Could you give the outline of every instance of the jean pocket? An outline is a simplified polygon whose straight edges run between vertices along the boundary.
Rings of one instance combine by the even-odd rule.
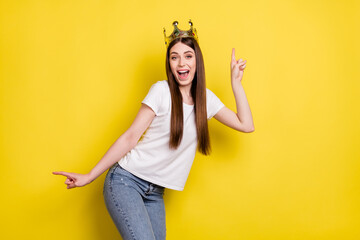
[[[130,186],[133,181],[131,174],[125,170],[120,167],[117,167],[113,173],[111,179],[111,185],[121,185]]]

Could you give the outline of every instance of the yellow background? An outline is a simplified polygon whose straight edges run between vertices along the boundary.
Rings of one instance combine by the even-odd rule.
[[[163,26],[172,31],[172,21],[178,20],[180,29],[188,29],[187,21],[191,18],[197,30],[205,60],[208,87],[230,108],[236,109],[231,90],[229,65],[232,46],[236,48],[236,55],[248,61],[243,81],[255,122],[255,132],[250,134],[238,133],[213,120],[209,121],[213,151],[210,157],[197,156],[184,191],[180,192],[167,190],[165,194],[168,239],[212,239],[279,240],[360,239],[360,155],[359,72],[360,56],[360,1],[309,0],[239,1],[119,1],[113,0],[79,1],[14,1],[0,1],[0,108],[1,210],[0,239],[114,239],[119,236],[103,203],[102,188],[105,174],[87,187],[67,191],[64,184],[65,178],[51,175],[51,171],[60,170],[86,173],[93,167],[111,145],[130,125],[151,85],[159,80],[165,79],[165,49],[163,37]]]

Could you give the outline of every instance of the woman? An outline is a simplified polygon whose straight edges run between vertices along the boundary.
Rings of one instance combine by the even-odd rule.
[[[166,63],[167,81],[160,81],[154,84],[145,98],[139,111],[134,121],[128,130],[118,138],[94,168],[87,174],[82,174],[63,172],[54,172],[54,174],[67,176],[65,183],[68,189],[83,186],[90,183],[109,168],[104,185],[104,198],[108,210],[123,239],[165,239],[166,235],[165,218],[165,211],[163,197],[164,188],[183,190],[187,178],[197,149],[206,156],[210,151],[210,146],[207,120],[213,117],[222,123],[236,130],[243,132],[254,132],[254,127],[250,108],[241,82],[247,61],[235,60],[235,49],[232,50],[231,69],[231,82],[237,108],[237,114],[230,110],[209,90],[205,86],[205,76],[203,58],[197,39],[196,31],[190,22],[191,29],[185,32],[177,28],[177,22],[174,22],[174,31],[171,36],[165,38],[167,46]]]

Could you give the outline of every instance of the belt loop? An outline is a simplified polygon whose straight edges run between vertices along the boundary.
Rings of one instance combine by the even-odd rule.
[[[152,184],[150,184],[146,192],[145,193],[147,196],[149,194],[152,189]]]

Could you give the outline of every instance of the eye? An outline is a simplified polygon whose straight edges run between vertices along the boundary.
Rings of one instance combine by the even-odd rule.
[[[177,57],[176,56],[172,56],[171,58],[172,60],[176,60]]]
[[[190,55],[187,55],[186,58],[188,59],[190,59],[194,56]]]

